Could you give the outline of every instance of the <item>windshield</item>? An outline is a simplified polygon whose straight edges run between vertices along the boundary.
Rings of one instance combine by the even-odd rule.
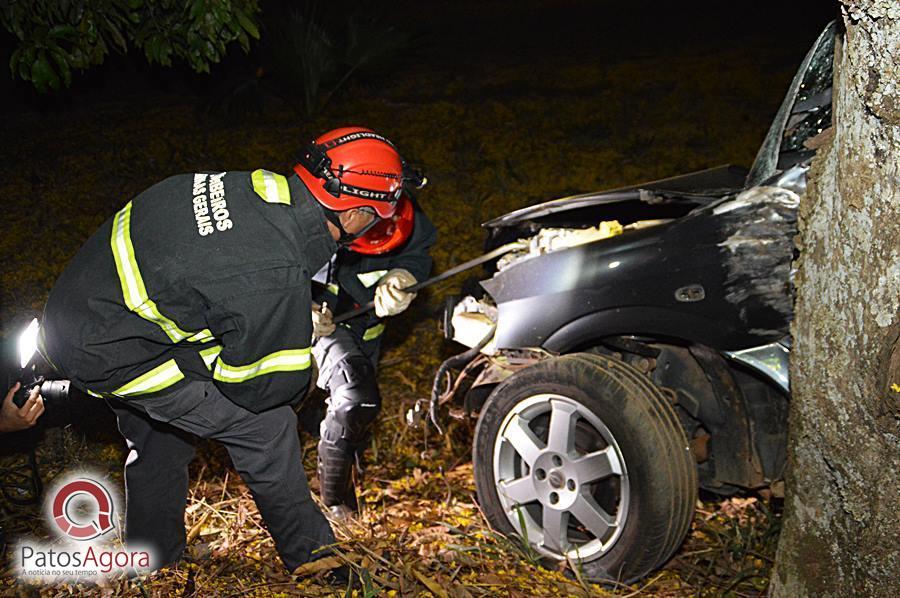
[[[754,162],[746,181],[746,186],[754,186],[771,177],[779,170],[783,170],[808,158],[815,152],[805,146],[805,142],[830,126],[831,118],[831,95],[833,60],[836,25],[832,21],[820,35],[801,65],[771,126]]]
[[[780,153],[798,152],[809,149],[803,144],[809,139],[820,133],[831,125],[831,101],[833,66],[834,38],[829,36],[816,50],[802,81],[782,137]]]

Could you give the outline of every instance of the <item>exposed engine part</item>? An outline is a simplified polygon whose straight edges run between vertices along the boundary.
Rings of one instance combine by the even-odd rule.
[[[498,272],[524,260],[560,250],[587,244],[620,235],[625,231],[643,229],[669,222],[672,219],[660,219],[656,220],[642,220],[623,226],[616,220],[600,222],[597,226],[586,228],[541,228],[534,236],[518,240],[524,245],[523,249],[508,253],[499,259],[497,263]]]
[[[450,416],[459,419],[466,419],[481,408],[481,402],[472,399],[474,395],[483,401],[490,389],[515,373],[554,355],[539,349],[530,349],[499,352],[492,356],[485,355],[483,350],[463,367],[454,379],[448,368],[439,373],[445,378],[445,390],[438,396],[437,407],[463,395],[464,399],[462,410],[450,408]],[[409,427],[419,429],[425,422],[426,416],[425,399],[420,399],[406,414],[406,422]],[[463,361],[463,357],[475,350],[471,349],[467,352],[449,359]],[[433,405],[429,400],[429,411],[434,411]],[[435,386],[439,383],[440,377],[436,375]],[[474,377],[473,381],[468,386],[465,382]]]
[[[622,234],[623,228],[618,221],[604,221],[593,227],[581,229],[571,228],[545,228],[540,230],[533,236],[527,239],[520,239],[528,245],[521,251],[513,251],[500,258],[497,263],[498,272],[503,270],[517,262],[558,250],[585,244]]]
[[[517,350],[504,350],[496,355],[489,358],[489,364],[479,376],[474,385],[499,383],[515,372],[555,355],[541,349],[519,349]]]
[[[488,298],[478,300],[471,296],[466,296],[453,307],[451,320],[452,340],[471,348],[480,343],[496,325],[498,310]],[[496,348],[491,342],[493,338],[493,334],[483,346],[482,352],[488,355],[492,355],[496,352]]]
[[[449,399],[453,394],[457,386],[448,384],[446,389],[441,393],[441,381],[450,369],[465,368],[477,357],[482,350],[493,338],[495,327],[492,325],[485,335],[483,339],[470,349],[460,354],[449,358],[443,362],[436,372],[429,405],[429,419],[440,434],[444,433],[438,421],[438,408],[443,399]]]
[[[498,273],[517,263],[549,253],[591,243],[620,235],[625,231],[643,229],[671,222],[671,218],[639,221],[622,227],[617,220],[604,221],[593,227],[587,228],[543,228],[531,237],[520,239],[514,243],[505,244],[507,253],[501,256],[497,262]],[[496,326],[498,315],[498,310],[490,295],[479,300],[469,295],[458,301],[452,299],[445,307],[443,328],[446,337],[468,347],[473,347],[484,338],[488,330]],[[487,355],[496,355],[497,349],[493,337],[484,346],[481,352]]]
[[[675,219],[668,218],[665,219],[641,220],[624,226],[623,231],[640,230],[672,222]]]
[[[525,349],[523,350],[503,350],[492,356],[481,356],[471,363],[475,364],[479,360],[483,360],[483,365],[480,369],[476,378],[465,392],[464,401],[464,409],[467,414],[480,410],[481,404],[480,399],[486,398],[485,391],[495,386],[517,372],[554,355],[541,349]],[[459,381],[454,386],[459,387]]]

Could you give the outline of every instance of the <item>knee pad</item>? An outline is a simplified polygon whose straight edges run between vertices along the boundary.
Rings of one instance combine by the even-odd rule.
[[[375,368],[369,359],[362,355],[349,357],[336,367],[329,380],[328,387],[330,394],[328,413],[323,423],[323,438],[336,436],[352,445],[358,445],[366,440],[370,428],[380,412],[381,400],[377,385]]]

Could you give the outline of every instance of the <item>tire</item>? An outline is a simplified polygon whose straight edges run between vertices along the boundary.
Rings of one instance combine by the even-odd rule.
[[[482,409],[476,427],[473,454],[475,482],[480,505],[491,526],[508,535],[518,536],[548,561],[580,563],[583,575],[592,581],[634,582],[667,561],[682,542],[691,524],[697,492],[696,468],[686,437],[674,411],[659,388],[635,368],[613,358],[590,354],[574,354],[543,361],[508,378],[491,393]]]

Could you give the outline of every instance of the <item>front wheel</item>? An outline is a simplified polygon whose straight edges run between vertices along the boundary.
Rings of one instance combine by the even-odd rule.
[[[479,501],[491,526],[505,533],[518,535],[548,560],[578,563],[589,580],[633,581],[663,564],[679,546],[690,526],[697,489],[696,470],[683,429],[662,391],[640,372],[616,359],[592,354],[575,354],[543,361],[512,376],[495,389],[481,410],[474,441],[474,472]]]

